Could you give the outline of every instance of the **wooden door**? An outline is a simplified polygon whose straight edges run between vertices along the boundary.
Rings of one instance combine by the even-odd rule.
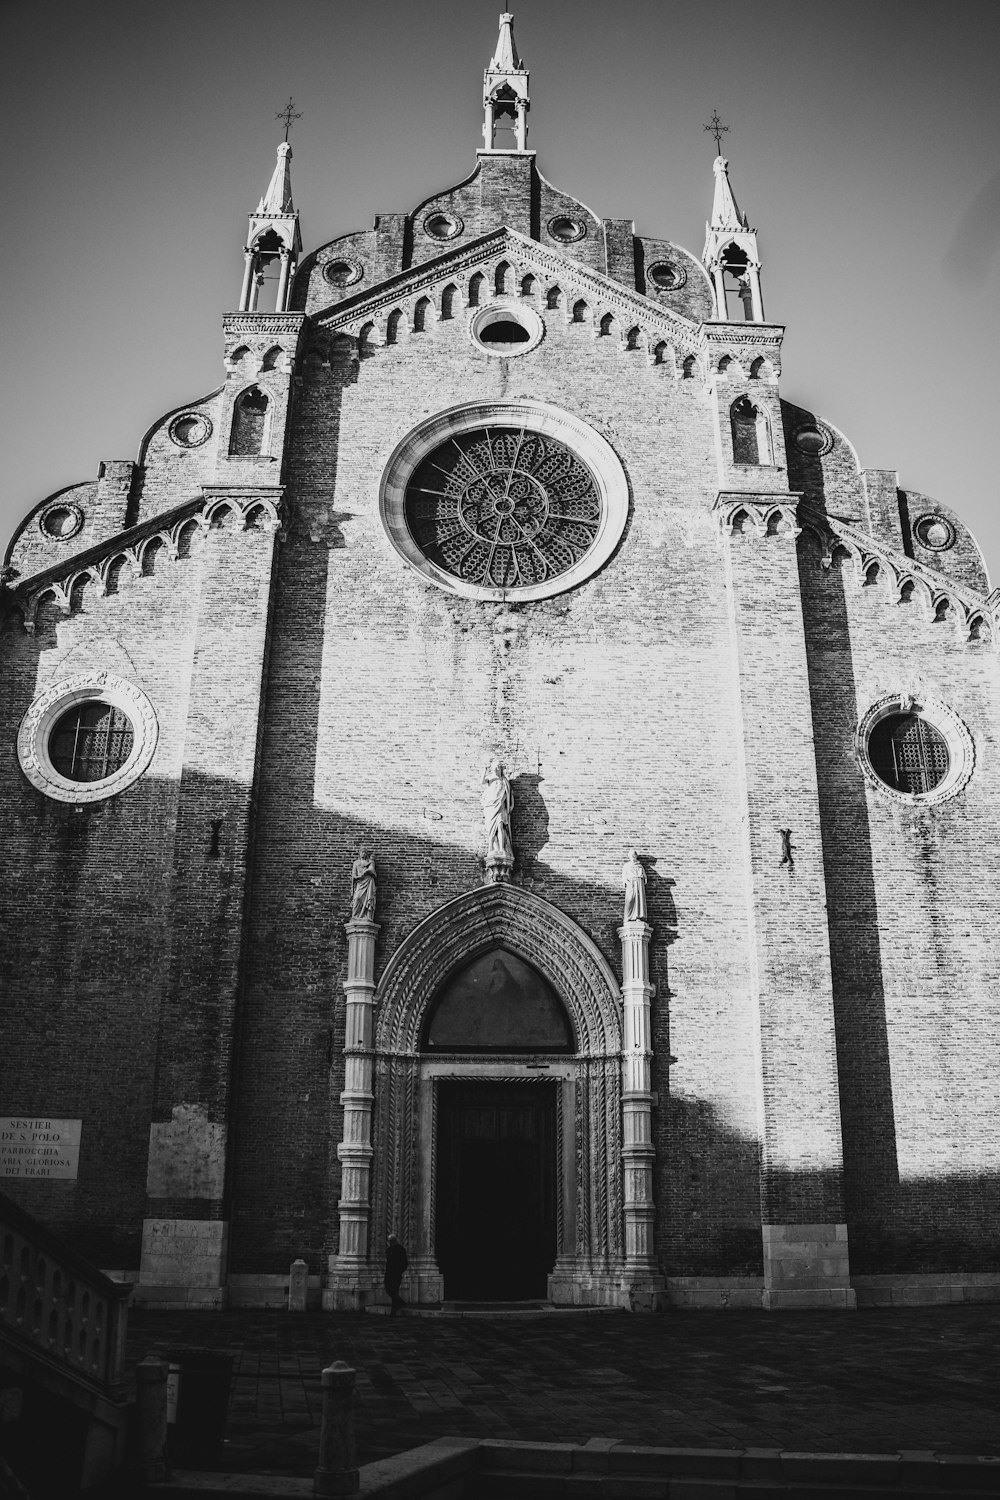
[[[485,1082],[439,1082],[436,1250],[447,1300],[507,1301],[545,1297],[546,1279],[554,1264],[556,1252],[556,1166],[555,1137],[556,1085],[552,1082],[522,1084]]]

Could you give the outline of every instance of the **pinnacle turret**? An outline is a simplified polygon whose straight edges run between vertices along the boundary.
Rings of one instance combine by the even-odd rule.
[[[702,260],[712,279],[715,292],[716,316],[719,321],[764,321],[760,281],[760,264],[755,230],[751,228],[746,215],[740,213],[729,179],[727,160],[720,153],[714,161],[715,189],[711,220],[706,225],[706,240]]]
[[[720,154],[714,162],[715,188],[713,208],[710,229],[719,230],[744,230],[749,228],[745,215],[741,215],[737,206],[729,180],[728,171],[728,161]]]
[[[286,138],[278,147],[276,164],[267,189],[260,199],[256,212],[250,215],[239,311],[257,311],[261,292],[269,269],[278,264],[277,283],[274,311],[287,311],[292,279],[302,246],[298,214],[293,205],[290,166],[293,150]]]
[[[528,93],[529,76],[519,57],[513,34],[513,15],[507,11],[500,15],[497,45],[484,75],[484,146],[487,151],[508,150],[525,151],[527,138],[527,114],[530,103]],[[497,131],[505,132],[498,142]]]
[[[277,161],[267,190],[260,200],[257,211],[257,216],[270,215],[291,215],[294,211],[293,207],[290,164],[293,150],[286,140],[277,147]]]
[[[513,14],[508,12],[499,16],[499,33],[497,45],[488,71],[495,72],[521,71],[522,67],[517,51],[513,33]]]

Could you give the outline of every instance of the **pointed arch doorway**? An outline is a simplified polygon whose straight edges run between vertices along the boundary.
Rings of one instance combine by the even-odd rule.
[[[451,977],[431,1005],[422,1038],[422,1058],[447,1061],[453,1076],[437,1071],[427,1073],[436,1095],[434,1248],[446,1300],[511,1300],[545,1298],[558,1253],[561,1185],[565,1165],[558,1159],[559,1115],[558,1079],[548,1074],[576,1049],[572,1025],[557,995],[541,974],[510,949],[498,945],[481,954]],[[465,1070],[461,1065],[470,1060],[487,1069],[494,1058],[503,1070],[513,1061],[532,1071],[528,1079]]]
[[[374,1057],[369,1290],[377,1289],[380,1251],[390,1231],[400,1236],[410,1253],[410,1299],[427,1304],[462,1295],[497,1300],[544,1294],[557,1303],[621,1304],[623,1251],[621,992],[617,979],[593,941],[566,915],[529,891],[497,884],[461,895],[432,913],[396,948],[377,986]],[[492,1235],[502,1240],[477,1268],[476,1251]]]

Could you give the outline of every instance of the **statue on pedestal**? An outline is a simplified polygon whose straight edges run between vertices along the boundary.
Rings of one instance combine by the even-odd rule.
[[[481,800],[487,831],[487,845],[486,860],[488,877],[491,881],[504,880],[514,861],[510,824],[513,806],[513,796],[510,782],[499,759],[493,758],[486,765],[482,779],[483,785]]]
[[[350,921],[359,920],[374,921],[376,900],[376,868],[371,847],[361,844],[352,867],[352,895]]]
[[[624,921],[646,921],[647,916],[646,895],[646,873],[635,849],[631,849],[622,869],[622,877],[625,895],[624,912]]]

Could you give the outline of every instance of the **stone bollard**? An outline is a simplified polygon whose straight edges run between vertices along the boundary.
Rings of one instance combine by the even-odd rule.
[[[168,1366],[166,1362],[150,1355],[136,1366],[136,1390],[134,1448],[134,1461],[136,1469],[146,1482],[162,1481],[167,1476],[167,1388]]]
[[[308,1265],[304,1259],[298,1258],[290,1266],[287,1311],[292,1312],[306,1312]]]
[[[323,1496],[342,1496],[356,1493],[359,1488],[359,1472],[356,1461],[353,1401],[356,1371],[341,1361],[337,1361],[322,1371],[322,1413],[319,1461],[314,1478],[314,1493]]]

